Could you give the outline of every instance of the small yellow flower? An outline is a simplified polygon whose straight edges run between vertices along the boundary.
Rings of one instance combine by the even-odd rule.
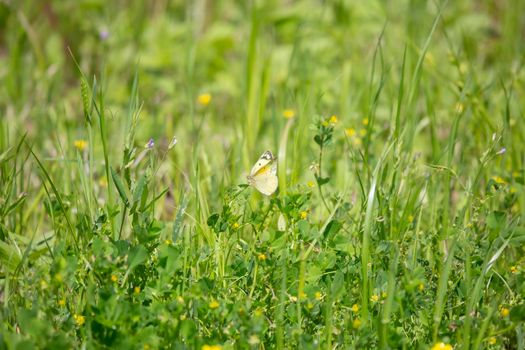
[[[414,216],[410,215],[408,217],[408,222],[411,223],[414,221]]]
[[[75,314],[73,316],[75,322],[78,326],[82,326],[85,322],[85,317],[83,315],[79,315]]]
[[[457,113],[462,113],[464,110],[464,105],[462,103],[458,102],[457,104],[456,102],[454,109],[456,112]]]
[[[258,256],[258,260],[260,261],[264,261],[267,260],[267,256],[263,253],[260,253]]]
[[[65,306],[66,302],[64,299],[60,299],[59,301],[58,299],[58,305],[61,307]]]
[[[178,296],[176,299],[179,304],[184,304],[184,300],[182,296]]]
[[[360,129],[359,131],[359,135],[362,137],[366,136],[367,132],[367,130],[365,129]]]
[[[435,344],[434,344],[431,349],[432,350],[453,350],[453,348],[450,344],[446,344],[442,342],[440,342]]]
[[[134,292],[135,294],[139,294],[141,290],[142,289],[138,286],[135,286],[134,288]]]
[[[510,311],[508,308],[502,307],[500,310],[500,315],[503,317],[507,317],[509,315]]]
[[[515,274],[515,272],[516,274],[518,270],[516,266],[511,266],[510,269],[511,273]]]
[[[322,293],[318,291],[318,292],[315,293],[315,299],[320,301],[321,299],[322,301],[323,295]]]
[[[150,344],[144,344],[143,347],[144,350],[148,350],[152,348],[148,345]]]
[[[358,329],[361,325],[362,323],[360,319],[354,319],[352,323],[352,327],[355,329]]]
[[[118,278],[116,275],[111,275],[111,281],[113,282],[117,282]]]
[[[211,301],[208,306],[210,307],[208,308],[214,309],[218,308],[220,305],[218,301],[214,299],[214,300]]]
[[[369,120],[368,118],[364,118],[362,121],[362,123],[365,127],[366,126],[369,124]]]
[[[423,291],[425,287],[423,283],[420,283],[418,286],[419,291]]]
[[[283,114],[283,117],[287,119],[290,119],[295,117],[295,111],[292,109],[285,109],[282,114]]]
[[[74,142],[74,146],[78,151],[82,151],[85,150],[88,144],[87,141],[83,140],[75,140]]]
[[[498,176],[493,176],[492,178],[496,183],[501,184],[506,184],[506,182],[502,177]]]
[[[63,277],[61,273],[59,272],[55,274],[54,277],[55,281],[61,283],[63,281]]]
[[[201,348],[201,350],[222,350],[222,346],[220,345],[203,345]]]
[[[306,298],[307,296],[304,292],[300,292],[299,295],[299,299],[301,299],[301,300]]]
[[[373,295],[372,295],[370,299],[372,302],[376,302],[379,301],[379,296],[375,294]]]
[[[47,289],[48,285],[48,284],[45,280],[41,279],[43,280],[40,280],[40,285],[41,289]]]
[[[338,123],[338,119],[336,115],[332,115],[329,119],[329,123],[332,124],[336,124]]]
[[[308,187],[313,188],[315,185],[314,181],[308,181],[307,184]]]
[[[306,219],[308,215],[307,211],[301,211],[300,214],[300,218],[302,219]]]
[[[263,309],[259,307],[260,308],[258,308],[254,311],[254,315],[257,317],[259,317],[263,315],[264,314],[264,310]]]
[[[211,94],[207,93],[203,93],[198,96],[197,101],[201,106],[207,106],[211,102],[212,98]]]
[[[357,313],[359,311],[359,307],[358,304],[353,304],[352,308],[351,306],[351,311],[355,313]]]
[[[493,337],[488,338],[488,344],[492,345],[496,344],[497,340],[496,337],[492,336]]]
[[[174,242],[170,239],[166,239],[164,243],[167,245],[172,245],[173,243]]]
[[[232,229],[236,230],[237,229],[241,226],[240,225],[238,222],[236,222],[232,224]]]
[[[346,136],[351,137],[355,136],[356,134],[356,130],[354,128],[348,127],[350,128],[346,128],[345,131]]]

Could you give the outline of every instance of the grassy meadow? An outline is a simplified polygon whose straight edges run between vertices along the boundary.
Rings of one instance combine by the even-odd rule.
[[[200,349],[525,349],[525,0],[386,1],[308,0],[197,0],[193,1],[1,0],[0,15],[0,349]],[[267,197],[246,183],[250,169],[266,149],[277,157],[278,191]]]

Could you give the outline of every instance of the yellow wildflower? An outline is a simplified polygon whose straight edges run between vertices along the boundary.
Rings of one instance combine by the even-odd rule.
[[[510,311],[508,308],[504,307],[503,306],[500,310],[500,315],[503,317],[507,317],[509,315]]]
[[[308,187],[313,188],[315,185],[314,181],[308,181],[307,184]]]
[[[73,316],[75,322],[78,326],[82,326],[85,322],[85,317],[83,315],[79,315],[75,314]]]
[[[148,350],[152,348],[148,345],[150,344],[144,344],[143,347],[144,350]]]
[[[263,315],[264,315],[264,309],[263,309],[259,307],[260,308],[258,308],[254,311],[254,315],[257,317],[259,317]]]
[[[366,126],[369,124],[369,120],[368,118],[364,118],[362,121],[362,123],[365,127]]]
[[[59,301],[58,299],[58,305],[62,307],[65,306],[65,302],[66,303],[64,299],[60,299]]]
[[[134,292],[135,294],[139,294],[141,290],[142,289],[138,286],[135,286],[134,288]]]
[[[345,129],[345,133],[348,137],[352,137],[356,135],[356,130],[353,128],[350,127]]]
[[[307,211],[301,211],[300,214],[300,218],[302,219],[306,219],[308,215]]]
[[[432,346],[431,350],[453,350],[453,348],[450,344],[446,344],[442,342],[438,342]]]
[[[320,293],[319,291],[315,293],[315,299],[318,300],[322,300],[323,296],[321,292]]]
[[[411,223],[414,221],[414,216],[410,215],[408,217],[408,222]]]
[[[295,111],[292,109],[285,109],[282,114],[283,114],[283,117],[287,119],[290,119],[295,117]]]
[[[357,313],[359,311],[359,307],[358,304],[353,304],[352,308],[351,306],[351,311],[355,313]]]
[[[222,346],[220,345],[203,345],[201,349],[202,350],[222,350]]]
[[[492,178],[496,183],[501,184],[506,184],[506,182],[502,177],[498,176],[493,176]]]
[[[263,253],[260,253],[258,256],[258,260],[263,261],[267,260],[267,256]]]
[[[375,294],[371,296],[370,300],[373,302],[377,302],[379,300],[379,296]]]
[[[241,225],[237,222],[236,222],[232,224],[232,228],[235,230],[239,228],[240,226]]]
[[[420,283],[418,286],[419,291],[423,291],[425,287],[423,283]]]
[[[214,299],[214,300],[211,301],[208,306],[212,309],[215,309],[219,307],[220,305],[218,301]]]
[[[63,281],[63,277],[61,273],[59,272],[55,274],[54,277],[55,281],[61,283]]]
[[[111,281],[113,282],[117,282],[118,279],[116,275],[111,275]]]
[[[201,106],[207,106],[211,102],[212,98],[211,94],[207,93],[203,93],[198,96],[197,101]]]
[[[331,124],[335,124],[338,123],[338,119],[336,115],[332,115],[329,119],[329,123]]]
[[[496,337],[493,336],[489,338],[488,341],[489,344],[492,345],[496,344],[497,341]]]
[[[178,296],[176,299],[178,303],[183,304],[184,304],[184,300],[182,296]]]
[[[75,140],[74,142],[74,146],[78,151],[82,151],[86,148],[88,144],[87,141],[83,140]]]
[[[355,329],[357,329],[361,326],[361,322],[362,323],[360,319],[354,319],[352,323],[352,327]]]
[[[511,273],[515,274],[515,272],[516,274],[518,270],[516,266],[511,266],[510,269]]]

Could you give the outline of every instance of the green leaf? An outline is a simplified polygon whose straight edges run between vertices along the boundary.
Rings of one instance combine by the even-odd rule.
[[[512,308],[510,312],[510,320],[514,322],[524,322],[525,320],[525,304],[521,304],[523,305],[519,305]]]
[[[126,192],[126,190],[119,176],[112,167],[110,167],[111,175],[114,183],[121,198],[123,202],[126,207],[129,207],[129,201]]]
[[[128,267],[125,275],[122,282],[123,286],[125,282],[130,273],[138,266],[142,264],[146,261],[148,257],[148,253],[145,247],[141,245],[137,245],[130,250],[127,261],[128,263]]]

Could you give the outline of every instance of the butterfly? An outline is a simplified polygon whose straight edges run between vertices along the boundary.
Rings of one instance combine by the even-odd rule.
[[[271,151],[268,150],[263,153],[255,164],[252,168],[249,175],[247,176],[248,184],[255,188],[263,194],[268,196],[274,193],[278,187],[277,166],[276,158],[273,155]]]

